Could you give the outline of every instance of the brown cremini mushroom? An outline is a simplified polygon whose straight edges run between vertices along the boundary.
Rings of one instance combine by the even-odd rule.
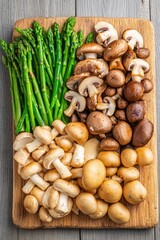
[[[114,70],[116,69],[112,70],[111,70],[106,77],[106,82],[109,86],[117,88],[123,86],[125,83],[125,77],[124,73],[120,70]]]
[[[119,98],[117,101],[117,107],[120,109],[125,109],[126,108],[128,104],[127,100],[126,100],[123,98]]]
[[[144,89],[142,84],[138,82],[134,81],[130,81],[125,85],[124,90],[124,95],[127,100],[127,101],[132,102],[137,101],[142,99],[144,93]]]
[[[84,44],[80,47],[78,49],[76,53],[77,58],[80,60],[84,60],[86,57],[86,59],[89,58],[97,58],[98,56],[102,56],[104,49],[102,46],[96,43],[87,43],[85,44]]]
[[[154,128],[153,123],[149,120],[144,118],[144,119],[139,122],[138,123],[134,128],[133,131],[132,141],[132,145],[136,147],[141,147],[147,144],[149,140],[150,140],[153,134]]]
[[[131,103],[127,106],[126,111],[126,115],[129,122],[132,123],[139,121],[143,119],[145,114],[144,102],[142,101],[138,101]]]
[[[135,51],[138,58],[145,59],[149,57],[150,55],[150,50],[147,48],[137,48],[136,51]]]
[[[109,62],[109,67],[110,71],[115,69],[116,70],[120,70],[124,73],[126,73],[126,71],[123,65],[122,61],[122,57],[119,57]]]
[[[113,151],[118,149],[119,148],[119,144],[114,138],[110,137],[107,137],[103,139],[102,140],[100,143],[100,149],[102,150]]]
[[[112,131],[113,135],[113,137],[120,143],[118,144],[124,145],[128,144],[128,142],[129,144],[132,138],[132,129],[131,127],[127,122],[123,121],[119,121],[118,124],[115,125]]]
[[[113,97],[116,93],[116,88],[113,88],[109,86],[107,86],[104,92],[106,96]]]
[[[74,75],[76,75],[81,74],[86,72],[90,72],[90,74],[95,75],[101,78],[104,78],[108,73],[108,66],[107,62],[102,59],[86,59],[84,60],[83,60],[77,63],[74,70]]]
[[[121,110],[123,109],[119,110],[119,108],[117,111],[116,109],[115,116],[118,120],[125,121],[127,120],[126,115],[126,114],[125,110]]]
[[[100,161],[101,160],[106,167],[119,167],[121,163],[120,159],[120,155],[116,152],[114,151],[102,151],[101,153],[100,151],[97,157]]]
[[[112,61],[117,58],[122,56],[127,50],[128,49],[128,45],[126,41],[122,39],[117,39],[119,40],[116,40],[109,44],[105,49],[103,54],[103,58],[107,61]]]
[[[153,87],[153,82],[150,80],[146,78],[144,78],[141,82],[144,88],[144,93],[150,93],[148,92],[152,91]]]
[[[87,126],[89,130],[90,133],[94,135],[105,133],[109,132],[111,130],[112,126],[111,119],[110,121],[109,117],[102,113],[97,111],[93,111],[95,112],[90,113],[87,118]]]

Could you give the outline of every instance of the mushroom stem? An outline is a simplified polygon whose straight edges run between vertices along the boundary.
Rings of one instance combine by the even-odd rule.
[[[109,108],[109,104],[107,103],[97,103],[96,109],[99,110],[105,110]]]
[[[64,111],[64,114],[69,117],[71,117],[73,113],[76,108],[77,103],[77,99],[75,98],[73,98],[71,103],[69,107]]]
[[[37,139],[35,139],[35,140],[27,144],[26,143],[26,148],[29,153],[33,152],[35,150],[43,144],[42,142],[41,142]]]
[[[84,164],[84,147],[80,145],[76,144],[75,143],[75,148],[72,159],[71,164],[72,167],[82,167]]]
[[[86,59],[91,58],[97,59],[95,58],[97,58],[97,54],[95,53],[86,53],[84,54]]]
[[[44,178],[42,178],[37,174],[32,174],[34,175],[30,176],[30,178],[35,185],[37,185],[40,189],[45,190],[47,189],[50,184],[47,182],[42,179]]]
[[[141,66],[138,65],[134,65],[131,75],[132,76],[132,80],[136,81],[141,82],[141,81],[144,77],[144,72]]]
[[[56,159],[55,159],[53,163],[54,167],[55,167],[63,179],[66,178],[68,178],[72,176],[72,175],[68,168],[61,162],[59,158],[58,158]]]
[[[69,209],[68,208],[68,197],[69,199],[68,195],[64,194],[65,193],[60,193],[59,195],[59,199],[57,205],[55,209],[56,212],[63,215],[64,214],[68,213]]]
[[[92,83],[88,89],[88,93],[90,98],[94,95],[96,94],[97,96],[98,92],[98,91],[96,87],[95,87]]]
[[[31,179],[29,179],[25,184],[22,189],[22,190],[25,194],[29,194],[34,187],[35,185]]]

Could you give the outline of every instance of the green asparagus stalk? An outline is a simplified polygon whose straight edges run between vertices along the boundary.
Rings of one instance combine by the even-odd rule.
[[[77,33],[78,41],[78,46],[79,48],[82,44],[83,46],[84,39],[84,35],[82,31],[80,29]]]
[[[87,35],[85,43],[92,43],[94,39],[94,32],[91,32]]]
[[[40,78],[41,90],[43,99],[47,114],[49,123],[50,126],[52,123],[53,118],[52,117],[52,113],[50,107],[49,101],[47,96],[46,87],[46,82],[44,68],[44,56],[43,52],[42,37],[42,29],[38,22],[35,21],[34,23],[34,27],[37,40],[38,45],[37,48],[39,64],[40,74]]]
[[[55,55],[54,40],[53,33],[51,29],[48,29],[47,33],[48,43],[50,53],[52,61],[52,66],[54,70],[55,64]]]
[[[59,25],[56,23],[55,22],[52,28],[54,37],[55,37],[56,45],[56,62],[55,73],[53,85],[53,88],[51,100],[51,107],[54,108],[55,104],[58,100],[58,92],[60,84],[61,78],[62,59],[62,43],[59,30]]]
[[[66,28],[64,31],[64,49],[63,54],[62,69],[62,78],[64,77],[66,70],[68,59],[70,44],[70,39],[73,29],[75,25],[76,21],[75,17],[71,17],[67,19]]]

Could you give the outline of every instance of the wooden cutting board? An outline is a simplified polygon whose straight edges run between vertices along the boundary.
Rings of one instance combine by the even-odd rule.
[[[136,29],[143,35],[145,47],[149,48],[151,52],[151,56],[147,60],[151,67],[150,71],[146,76],[154,82],[154,90],[148,94],[145,95],[145,99],[147,103],[146,116],[148,118],[154,123],[154,134],[148,145],[152,150],[154,155],[154,163],[150,166],[140,167],[140,180],[144,185],[148,192],[148,196],[145,201],[137,205],[132,205],[127,203],[123,200],[129,209],[131,214],[130,222],[124,225],[117,225],[110,221],[107,216],[99,220],[94,220],[83,214],[76,215],[73,213],[66,217],[61,219],[55,219],[50,223],[43,223],[39,220],[37,215],[32,215],[27,213],[24,208],[23,205],[24,194],[22,193],[21,189],[24,184],[17,172],[17,164],[13,160],[13,212],[12,210],[13,221],[16,226],[23,228],[58,228],[62,227],[75,228],[146,228],[153,227],[158,221],[158,189],[157,166],[157,146],[156,137],[157,133],[156,128],[156,97],[155,58],[155,53],[154,32],[152,24],[150,21],[142,19],[108,18],[83,18],[77,17],[75,30],[82,29],[84,32],[85,36],[91,31],[93,31],[95,23],[99,21],[106,21],[114,25],[120,36],[123,31],[128,28]],[[31,27],[34,20],[38,21],[43,27],[48,28],[57,20],[61,27],[66,18],[30,18],[28,19],[22,19],[16,22],[14,27],[26,28]],[[13,36],[18,35],[14,29]]]

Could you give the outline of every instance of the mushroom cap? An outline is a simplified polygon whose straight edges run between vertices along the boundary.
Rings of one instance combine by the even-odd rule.
[[[125,83],[124,91],[124,95],[127,101],[132,102],[138,101],[139,100],[143,97],[144,91],[143,85],[139,82],[133,81],[129,81],[126,85]]]
[[[137,160],[137,154],[135,150],[130,148],[128,148],[124,149],[121,153],[121,160],[122,164],[126,167],[131,167],[135,165]]]
[[[17,151],[21,148],[25,148],[26,144],[32,142],[34,139],[33,134],[28,132],[24,132],[20,133],[17,135],[13,144],[13,148],[16,152]]]
[[[104,82],[102,79],[96,76],[91,76],[89,77],[88,77],[84,79],[79,83],[78,92],[83,96],[87,97],[89,93],[89,95],[91,98],[93,95],[98,94],[98,90],[97,88],[101,86]],[[93,91],[91,90],[94,85]]]
[[[53,184],[53,187],[57,190],[73,198],[77,196],[79,196],[77,195],[81,192],[80,191],[79,187],[75,184],[71,182],[61,179],[57,179]]]
[[[137,164],[138,164],[142,166],[150,165],[153,161],[154,157],[152,152],[150,148],[146,147],[140,147],[136,149],[137,157]]]
[[[27,179],[31,177],[29,176],[31,176],[38,173],[42,171],[42,165],[37,162],[32,162],[22,168],[21,173],[22,174],[20,174],[22,178],[26,180]]]
[[[64,155],[64,150],[61,148],[54,148],[56,149],[52,149],[45,154],[43,161],[43,165],[46,169],[50,169],[52,164],[54,161],[54,160],[59,159],[61,159]]]
[[[129,48],[133,50],[135,47],[138,48],[142,48],[144,43],[143,42],[143,38],[142,36],[137,30],[133,29],[128,29],[124,31],[122,35],[123,39],[127,41]]]
[[[92,214],[96,212],[97,208],[97,203],[95,198],[91,193],[83,192],[79,194],[76,199],[76,204],[82,213],[86,214],[89,215],[87,214]]]
[[[73,101],[74,103],[74,109],[80,112],[81,112],[85,109],[86,105],[86,99],[78,93],[74,91],[68,91],[67,93],[66,91],[64,98],[72,104]],[[68,109],[64,111],[64,113],[67,115],[69,115],[65,113],[69,112],[67,111]]]
[[[108,179],[106,180],[105,180],[99,188],[98,190],[98,194],[100,198],[109,203],[113,203],[117,202],[121,199],[122,195],[122,188],[120,184],[116,181],[112,179]]]
[[[33,132],[33,133],[36,139],[37,139],[44,144],[49,145],[51,143],[52,139],[51,132],[47,129],[40,126],[36,126]]]
[[[82,73],[78,75],[74,75],[72,76],[68,79],[66,84],[67,88],[69,88],[71,90],[77,90],[78,86],[78,83],[85,78],[90,76],[90,72],[86,72]]]
[[[108,211],[108,215],[110,219],[114,222],[118,224],[124,224],[128,222],[129,222],[130,218],[130,213],[127,207],[121,203],[119,202],[115,203],[114,203],[109,206]]]
[[[42,206],[39,210],[39,217],[42,222],[45,222],[50,223],[52,220],[52,218],[49,213],[47,209]]]
[[[140,174],[139,175],[139,170],[137,168],[133,167],[125,167],[121,166],[121,168],[120,166],[117,172],[117,175],[122,178],[125,182],[137,180],[138,179]]]
[[[100,144],[99,140],[95,138],[92,138],[88,140],[84,145],[84,156],[85,162],[86,162],[91,159],[96,159],[99,151],[99,144]]]
[[[132,123],[139,121],[143,119],[145,114],[144,102],[142,101],[138,101],[131,103],[127,106],[126,111],[126,115],[129,122]]]
[[[117,39],[119,40],[116,40],[111,43],[106,47],[104,52],[103,54],[103,58],[107,61],[111,61],[117,58],[122,56],[127,50],[128,49],[128,45],[126,41],[122,39]]]
[[[106,169],[103,163],[103,162],[98,159],[94,159],[87,161],[83,167],[82,174],[82,179],[83,185],[87,188],[91,190],[98,188],[102,183],[104,180],[106,176]],[[94,175],[94,179],[93,177]]]
[[[106,167],[119,167],[121,163],[120,159],[120,155],[116,152],[112,151],[101,151],[103,152],[99,152],[98,156],[96,157],[101,160]]]
[[[62,135],[66,134],[65,129],[64,131],[66,124],[64,122],[58,119],[57,119],[52,122],[52,126],[55,128],[52,128],[51,132],[51,134],[53,130],[56,130],[57,131]]]
[[[46,208],[50,209],[54,209],[57,205],[59,198],[59,192],[52,187],[54,186],[49,186],[46,191],[45,191],[43,196],[42,199],[42,205]]]
[[[37,200],[34,196],[30,195],[26,195],[24,199],[24,206],[27,212],[31,213],[32,214],[36,213],[38,210],[39,205]]]
[[[123,189],[123,193],[124,197],[129,203],[133,204],[137,204],[143,201],[144,201],[144,200],[147,196],[147,191],[146,189],[139,180],[136,180],[129,182],[124,185]]]
[[[93,75],[95,75],[101,78],[104,78],[108,73],[108,66],[107,62],[106,62],[102,59],[84,59],[86,60],[79,61],[76,65],[74,71],[74,75],[77,75],[82,73],[89,72]]]
[[[130,64],[132,61],[132,60],[136,58],[136,55],[134,51],[129,49],[130,50],[126,50],[128,51],[124,54],[123,59],[123,64],[126,70],[128,71],[129,69]]]
[[[144,119],[139,122],[138,123],[134,128],[133,131],[132,141],[132,145],[136,147],[141,147],[147,144],[149,140],[150,140],[152,136],[154,131],[154,127],[153,123],[149,120],[144,118]]]
[[[104,49],[102,46],[97,43],[88,43],[84,44],[80,47],[78,49],[76,53],[77,58],[80,60],[84,59],[84,54],[89,53],[95,53],[101,56],[102,56]]]
[[[95,26],[95,30],[98,34],[96,38],[97,42],[105,47],[109,44],[115,40],[119,39],[118,38],[118,34],[117,31],[113,26],[113,25],[107,22],[102,21],[98,22]]]
[[[132,138],[132,129],[131,127],[127,122],[123,121],[119,121],[114,127],[112,133],[113,133],[113,137],[118,141],[120,145],[127,145],[129,142],[130,144],[130,142]]]
[[[146,78],[144,78],[141,82],[144,88],[144,93],[149,93],[153,88],[153,82],[150,80]]]
[[[97,209],[95,213],[88,215],[91,217],[89,218],[95,219],[99,219],[103,217],[107,214],[108,208],[109,205],[105,202],[99,199],[96,200],[97,204]]]
[[[88,140],[89,134],[88,130],[85,124],[80,122],[71,122],[66,125],[65,130],[70,137],[74,139],[78,144],[82,145]]]
[[[103,133],[107,133],[111,130],[112,126],[111,120],[110,120],[108,116],[98,111],[93,111],[95,112],[92,112],[88,115],[87,120],[87,126],[91,134],[95,135]]]
[[[117,88],[118,87],[120,87],[124,85],[125,83],[125,77],[124,73],[120,70],[119,70],[113,69],[115,70],[111,70],[108,74],[106,78],[106,81],[105,81],[109,86]]]
[[[138,48],[137,47],[136,52],[137,57],[141,59],[145,59],[149,57],[150,55],[150,50],[147,48]]]

